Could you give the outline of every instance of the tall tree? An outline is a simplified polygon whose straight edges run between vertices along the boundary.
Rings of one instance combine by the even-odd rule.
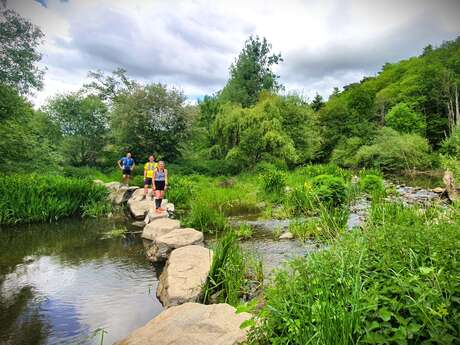
[[[188,122],[188,110],[185,104],[185,96],[180,90],[166,88],[163,84],[150,84],[142,87],[138,87],[130,93],[125,93],[115,101],[112,116],[112,129],[115,140],[120,150],[131,150],[137,159],[147,159],[148,154],[157,153],[164,158],[172,159],[178,156],[181,142],[185,138]]]
[[[40,90],[43,86],[42,82],[44,70],[39,68],[38,64],[42,56],[38,49],[43,40],[44,35],[39,28],[13,10],[5,8],[0,8],[0,82],[15,88],[23,95],[30,94],[33,89]]]
[[[253,105],[257,102],[260,92],[264,90],[276,92],[283,87],[277,82],[278,77],[272,70],[272,66],[277,64],[283,60],[280,54],[271,54],[272,47],[265,38],[261,39],[257,36],[254,39],[252,36],[245,42],[245,46],[235,62],[230,66],[230,78],[221,93],[220,98],[224,101],[228,101],[240,104],[244,107],[248,107]]]
[[[311,103],[311,106],[314,111],[317,112],[323,107],[325,103],[322,96],[317,93],[315,97]]]
[[[62,150],[66,161],[75,166],[88,165],[92,166],[96,165],[106,141],[106,136],[108,129],[107,107],[97,96],[85,96],[80,93],[68,93],[70,94],[59,95],[53,98],[44,109],[49,117],[60,129],[62,136]]]

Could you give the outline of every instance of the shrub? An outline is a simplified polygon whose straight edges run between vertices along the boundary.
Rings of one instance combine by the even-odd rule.
[[[326,164],[310,164],[298,169],[298,173],[304,177],[310,178],[325,174],[330,175],[341,177],[344,179],[348,179],[350,176],[350,172],[346,170],[341,168],[337,165],[332,163]]]
[[[443,154],[452,156],[453,157],[460,160],[460,125],[458,125],[452,132],[450,136],[443,141],[441,145],[441,150],[440,150]]]
[[[278,273],[272,286],[265,290],[265,305],[252,327],[249,337],[249,343],[256,344],[396,344],[456,344],[460,336],[460,282],[457,278],[460,274],[458,259],[460,252],[460,218],[442,218],[438,210],[423,210],[416,208],[407,208],[382,204],[380,213],[389,214],[388,218],[374,222],[375,227],[364,232],[353,231],[346,234],[328,249],[291,262],[289,268]]]
[[[355,165],[355,159],[356,153],[359,149],[364,143],[362,139],[357,137],[353,137],[347,139],[336,146],[332,153],[331,158],[331,162],[340,166],[347,167],[351,167]]]
[[[359,167],[367,167],[380,169],[386,171],[390,171],[394,172],[401,171],[408,169],[423,169],[430,168],[433,162],[430,153],[430,147],[427,140],[416,134],[401,134],[390,128],[382,128],[372,144],[363,146],[359,149],[356,155],[356,165]]]
[[[387,126],[397,131],[404,133],[417,133],[423,136],[426,126],[426,124],[422,115],[412,110],[407,104],[403,103],[399,103],[392,107],[391,109],[385,117],[385,121]]]
[[[361,190],[373,196],[383,196],[385,193],[385,188],[384,181],[382,177],[374,174],[366,174],[360,178],[359,185]]]
[[[236,234],[238,238],[244,239],[248,239],[252,237],[253,233],[253,229],[250,225],[246,224],[241,224],[235,231]]]
[[[339,177],[334,176],[325,174],[326,175],[319,175],[312,179],[312,184],[314,188],[314,193],[321,203],[330,206],[337,206],[341,205],[345,202],[347,195],[347,187],[343,179]]]
[[[268,193],[279,193],[283,190],[286,185],[287,177],[285,172],[277,169],[275,170],[271,170],[267,171],[261,175],[262,186],[264,191]]]
[[[111,208],[107,197],[109,192],[104,186],[96,185],[92,181],[84,179],[66,178],[61,176],[47,175],[32,175],[13,175],[0,177],[0,224],[30,223],[35,222],[56,220],[60,218],[76,214],[91,216],[96,216],[108,212]]]

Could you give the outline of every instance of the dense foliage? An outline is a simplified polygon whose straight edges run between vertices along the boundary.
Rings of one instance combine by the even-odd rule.
[[[460,223],[447,220],[445,210],[431,208],[425,212],[416,208],[407,208],[397,205],[378,204],[374,206],[370,226],[367,231],[349,233],[329,249],[291,263],[289,270],[281,271],[276,277],[274,285],[265,291],[266,304],[252,330],[251,344],[307,344],[313,342],[319,344],[414,344],[418,343],[455,344],[460,337],[460,306],[459,302],[460,282],[457,278],[460,273],[458,263],[460,239]],[[450,209],[448,213],[458,213],[458,209]]]

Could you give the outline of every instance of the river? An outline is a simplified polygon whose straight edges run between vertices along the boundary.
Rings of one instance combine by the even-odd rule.
[[[56,223],[20,226],[0,230],[0,343],[13,345],[52,344],[100,344],[102,335],[104,344],[110,344],[127,336],[130,332],[143,325],[163,310],[155,295],[158,280],[155,268],[146,260],[140,236],[128,234],[124,237],[111,237],[106,234],[112,230],[129,227],[123,220],[93,219],[67,219]]]

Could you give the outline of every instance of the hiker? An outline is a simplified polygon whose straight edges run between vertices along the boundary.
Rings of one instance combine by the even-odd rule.
[[[160,206],[161,204],[168,186],[168,173],[166,168],[165,170],[165,163],[162,161],[160,161],[157,168],[154,171],[154,179],[153,190],[155,194],[156,199],[155,200],[156,212],[161,212],[166,210]]]
[[[135,167],[135,163],[131,156],[131,152],[127,152],[126,157],[121,158],[118,162],[118,165],[122,171],[123,177],[123,181],[125,185],[129,185],[129,181],[131,177],[132,171],[133,171]]]
[[[147,163],[145,163],[144,168],[144,194],[143,199],[146,199],[148,194],[148,188],[152,186],[152,193],[151,198],[153,201],[154,194],[154,190],[152,182],[153,177],[155,168],[158,168],[158,161],[157,163],[156,158],[154,155],[150,155]]]

